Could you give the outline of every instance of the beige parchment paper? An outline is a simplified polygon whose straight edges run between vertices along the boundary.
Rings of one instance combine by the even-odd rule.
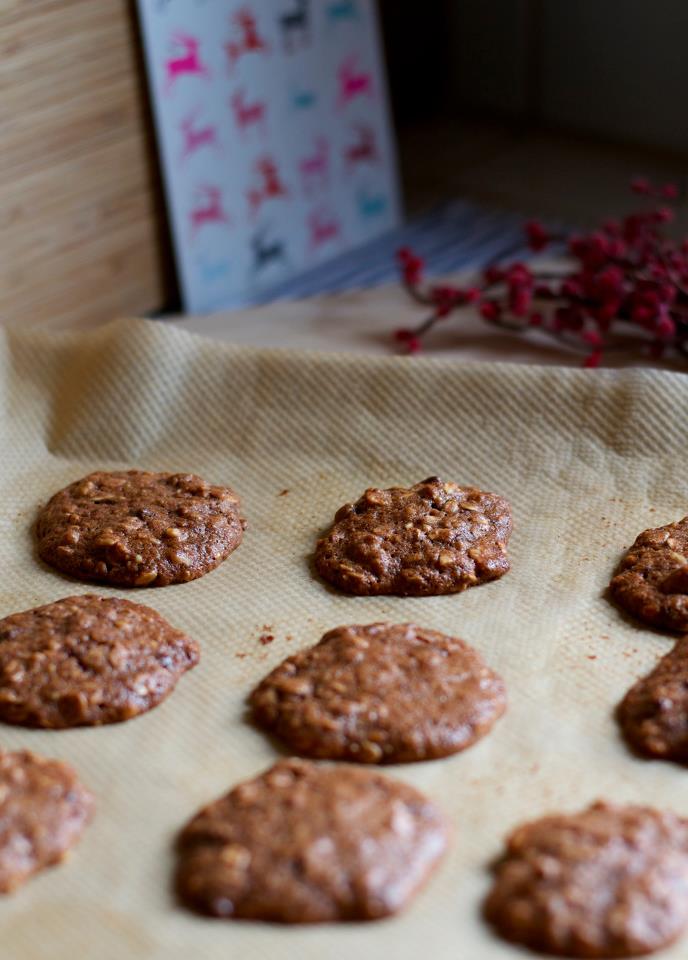
[[[618,738],[611,711],[631,682],[670,647],[670,639],[626,621],[602,596],[618,554],[642,530],[688,513],[688,376],[643,370],[587,371],[433,360],[312,354],[221,345],[153,323],[127,320],[87,334],[5,333],[0,341],[0,616],[94,588],[70,581],[36,561],[31,531],[36,507],[57,489],[93,469],[130,467],[192,471],[240,491],[249,523],[243,545],[217,571],[191,584],[129,592],[98,588],[152,605],[202,644],[202,661],[165,703],[146,716],[112,727],[43,733],[0,725],[0,745],[28,748],[72,762],[97,798],[97,815],[71,859],[0,901],[1,960],[348,960],[413,959],[494,960],[522,955],[494,938],[482,923],[478,906],[489,884],[488,863],[499,851],[504,834],[518,822],[553,809],[574,810],[598,797],[668,806],[688,816],[688,773],[677,767],[632,758]],[[276,747],[244,721],[244,696],[268,669],[336,624],[407,619],[466,638],[507,680],[510,704],[507,715],[481,744],[451,759],[385,770],[425,790],[446,810],[456,829],[453,849],[428,886],[402,917],[372,924],[294,929],[201,919],[176,906],[170,890],[175,833],[197,808],[275,761]],[[500,581],[455,596],[417,599],[359,598],[336,594],[313,576],[308,561],[316,537],[340,504],[359,495],[367,485],[410,484],[433,474],[497,491],[511,499],[515,517],[511,573]],[[666,958],[688,958],[688,939],[666,952]]]

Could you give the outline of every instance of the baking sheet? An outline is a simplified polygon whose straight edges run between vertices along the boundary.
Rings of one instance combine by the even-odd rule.
[[[58,488],[91,470],[128,467],[192,471],[240,491],[249,525],[242,546],[216,572],[190,584],[133,592],[99,589],[150,604],[202,644],[202,660],[164,704],[147,715],[117,726],[50,733],[0,726],[1,746],[25,747],[72,762],[98,799],[97,815],[71,859],[0,901],[0,954],[4,960],[124,960],[227,960],[419,958],[486,960],[519,956],[521,952],[495,939],[480,921],[479,904],[490,882],[486,864],[499,852],[504,834],[519,821],[556,809],[575,810],[597,797],[669,806],[688,816],[688,779],[680,767],[633,758],[618,738],[611,709],[634,679],[670,647],[670,639],[627,622],[602,596],[617,555],[643,528],[681,518],[688,510],[688,377],[647,370],[587,371],[418,359],[309,354],[219,345],[154,323],[126,320],[87,334],[4,333],[0,339],[0,616],[94,588],[67,580],[35,559],[30,529],[38,504]],[[407,619],[466,638],[507,680],[510,709],[488,737],[461,756],[385,770],[421,788],[442,805],[455,825],[454,846],[432,881],[403,916],[378,923],[297,929],[201,919],[176,906],[170,890],[175,833],[197,808],[275,761],[275,746],[244,721],[244,699],[253,684],[278,661],[340,623]],[[313,577],[308,560],[316,537],[339,505],[369,486],[413,483],[433,474],[491,489],[511,499],[516,525],[511,544],[512,572],[500,581],[454,596],[431,598],[358,598],[338,594]],[[688,939],[662,956],[687,958]]]

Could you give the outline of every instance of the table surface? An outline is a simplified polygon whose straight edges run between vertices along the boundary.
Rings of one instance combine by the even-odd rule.
[[[185,316],[156,321],[214,339],[246,345],[279,347],[336,352],[347,352],[389,355],[401,352],[393,337],[393,331],[400,327],[413,327],[424,319],[423,307],[417,306],[399,284],[364,290],[321,295],[298,301],[281,301],[266,305],[194,317]],[[520,334],[489,327],[475,310],[469,308],[454,314],[435,328],[425,341],[424,355],[453,357],[467,361],[495,361],[552,365],[581,366],[583,357],[577,350],[552,340],[535,330]],[[640,356],[637,346],[621,343],[605,358],[604,367],[641,366],[688,372],[686,362],[676,358],[659,361]],[[464,273],[453,278],[460,283],[468,281]]]

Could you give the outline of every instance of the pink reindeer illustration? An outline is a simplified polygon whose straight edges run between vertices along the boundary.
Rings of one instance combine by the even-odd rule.
[[[180,123],[180,129],[183,139],[183,145],[181,157],[182,163],[191,155],[203,147],[210,146],[219,149],[218,131],[214,124],[196,125],[201,109],[197,107],[183,118]]]
[[[357,138],[345,147],[344,154],[345,166],[349,172],[360,164],[365,163],[374,163],[378,161],[379,157],[374,130],[366,124],[357,124],[354,129]]]
[[[310,241],[310,251],[314,252],[331,241],[339,239],[341,234],[341,227],[340,223],[336,217],[323,209],[312,211],[307,219]]]
[[[265,125],[266,105],[265,101],[257,100],[250,103],[246,101],[245,90],[237,90],[232,96],[230,100],[230,104],[234,114],[235,123],[239,131],[243,132],[250,127],[258,126],[265,132]]]
[[[278,168],[274,160],[267,155],[258,159],[255,164],[255,169],[258,175],[258,186],[251,187],[247,192],[250,214],[255,215],[266,200],[288,196],[288,191],[279,174]]]
[[[358,55],[354,53],[345,58],[340,65],[338,73],[339,87],[339,107],[345,106],[353,100],[363,96],[373,97],[373,78],[371,73],[357,70]]]
[[[234,36],[224,44],[225,52],[231,70],[243,54],[253,52],[267,52],[268,46],[258,31],[256,18],[250,9],[244,6],[237,11],[232,18]]]
[[[263,179],[264,188],[264,194],[266,198],[287,196],[288,192],[285,185],[280,178],[276,163],[270,157],[264,157],[257,160],[256,167]]]
[[[194,205],[190,211],[191,231],[194,237],[203,226],[213,224],[229,224],[230,220],[222,204],[222,198],[221,191],[218,187],[210,185],[199,185],[194,200]]]
[[[318,136],[314,142],[314,151],[300,159],[299,168],[304,193],[310,193],[314,187],[321,187],[326,186],[328,180],[330,160],[330,148],[328,140],[322,136]]]
[[[166,81],[166,92],[170,92],[176,80],[183,76],[200,76],[210,78],[210,71],[200,58],[199,51],[200,44],[197,39],[181,31],[178,31],[171,36],[171,43],[176,52],[165,61]]]

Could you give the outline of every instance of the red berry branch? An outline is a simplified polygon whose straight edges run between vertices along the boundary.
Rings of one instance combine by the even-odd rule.
[[[399,250],[397,255],[405,287],[416,301],[432,309],[428,317],[414,329],[398,329],[394,336],[410,354],[421,350],[423,336],[453,313],[469,306],[476,307],[484,320],[496,327],[519,331],[537,328],[552,338],[575,347],[584,354],[584,366],[599,367],[605,352],[620,346],[614,335],[620,332],[635,339],[640,348],[657,357],[673,352],[688,357],[688,239],[678,243],[665,235],[662,228],[675,217],[673,209],[656,201],[676,202],[680,194],[675,183],[657,187],[639,177],[631,182],[631,190],[655,201],[647,209],[629,214],[622,221],[608,220],[589,234],[558,235],[549,232],[539,221],[531,221],[524,226],[530,250],[540,252],[551,244],[566,242],[572,263],[561,273],[544,272],[523,263],[490,266],[483,272],[480,282],[470,287],[424,283],[424,261],[408,248]]]

